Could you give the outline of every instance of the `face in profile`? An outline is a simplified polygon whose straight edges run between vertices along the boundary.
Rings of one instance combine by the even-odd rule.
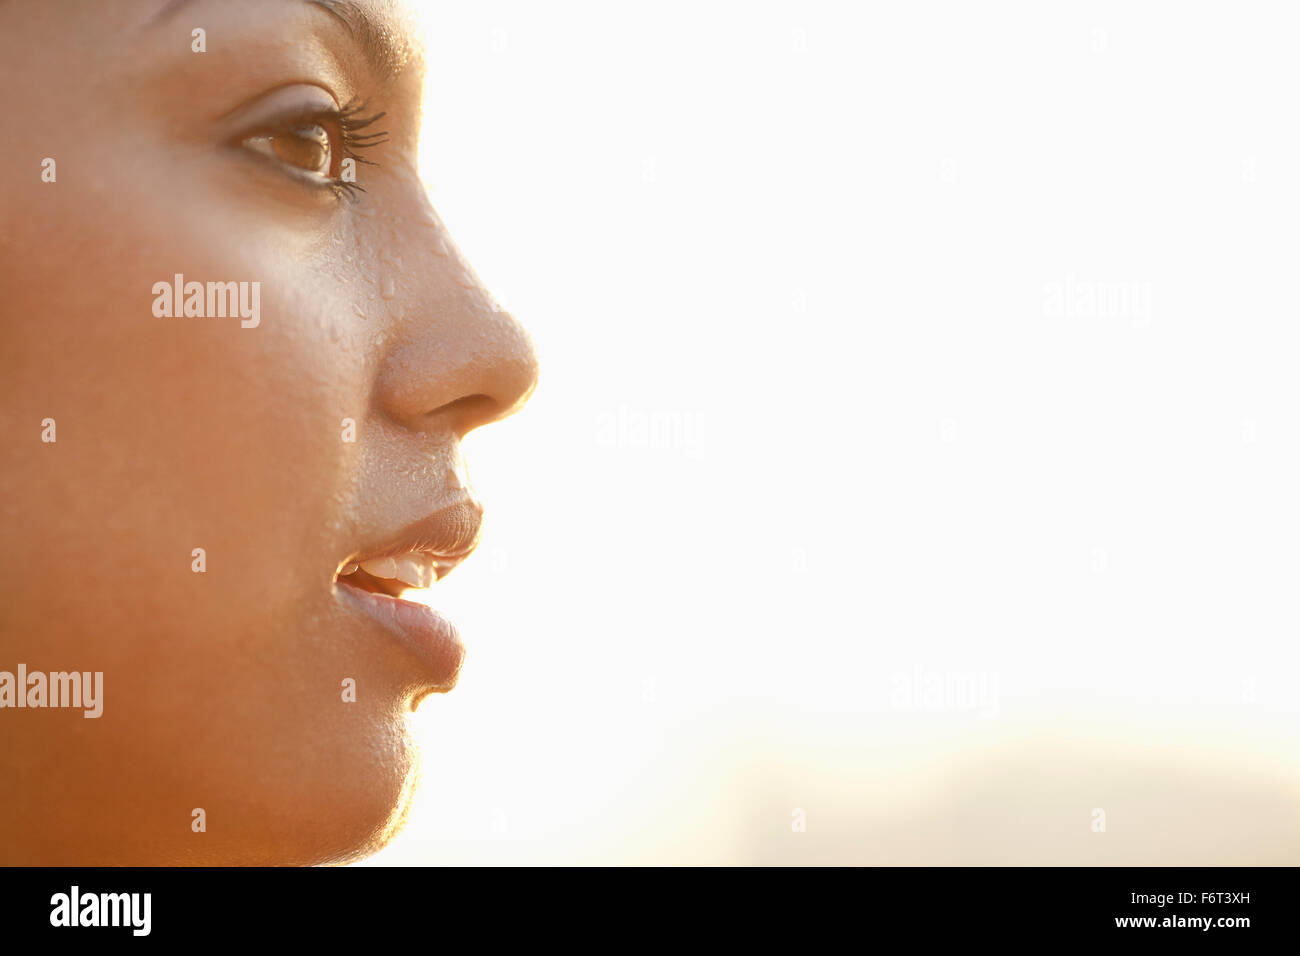
[[[517,410],[535,387],[538,366],[528,336],[481,288],[434,214],[416,171],[423,68],[415,28],[400,5],[372,0],[135,0],[104,5],[67,0],[0,1],[0,71],[13,97],[0,218],[0,366],[4,381],[4,588],[0,621],[0,862],[14,864],[307,864],[352,860],[377,850],[400,824],[417,772],[406,719],[423,697],[453,687],[465,653],[453,626],[436,613],[436,583],[472,551],[483,509],[465,479],[460,438]],[[425,781],[439,773],[436,750],[423,755]]]

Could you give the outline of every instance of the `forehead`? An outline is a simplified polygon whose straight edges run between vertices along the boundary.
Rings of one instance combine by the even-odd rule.
[[[351,39],[376,77],[390,79],[409,72],[423,73],[423,49],[420,39],[420,22],[414,5],[406,0],[256,0],[255,5],[239,0],[146,0],[151,9],[145,25],[153,27],[183,19],[187,14],[198,18],[205,10],[241,8],[253,14],[268,28],[278,23],[285,27],[312,11],[331,20]]]

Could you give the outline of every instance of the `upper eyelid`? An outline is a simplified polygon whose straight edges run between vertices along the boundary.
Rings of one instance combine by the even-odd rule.
[[[370,125],[385,116],[391,122],[388,112],[371,104],[370,100],[355,92],[343,102],[326,85],[305,81],[283,84],[248,100],[220,117],[217,132],[223,142],[236,142],[258,133],[290,128],[295,124],[327,120],[337,124],[343,136],[341,144],[346,154],[366,163],[352,152],[353,148],[364,149],[376,146],[389,140],[388,122]]]
[[[321,120],[333,119],[333,114],[316,111],[300,114],[288,114],[282,117],[265,120],[256,126],[248,135],[256,135],[258,131],[278,131],[294,129]]]
[[[217,128],[222,139],[230,140],[241,135],[250,135],[257,130],[308,118],[335,114],[343,108],[334,93],[320,85],[300,82],[281,86],[243,103],[220,117]]]

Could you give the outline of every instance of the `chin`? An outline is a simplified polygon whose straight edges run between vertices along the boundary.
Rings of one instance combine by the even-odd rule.
[[[316,753],[283,768],[290,776],[257,778],[251,792],[228,789],[230,812],[235,824],[229,841],[220,838],[207,846],[204,859],[188,861],[208,865],[343,865],[369,857],[387,845],[406,824],[419,776],[418,751],[403,719],[382,735],[357,738],[354,745],[339,747],[337,736],[328,747],[323,735]],[[199,837],[214,835],[211,824],[207,832],[185,842],[202,847]]]
[[[28,793],[29,817],[44,822],[4,848],[3,865],[122,866],[301,866],[346,864],[366,858],[384,847],[405,825],[418,777],[418,751],[401,714],[384,721],[358,714],[362,727],[345,728],[293,723],[294,733],[254,734],[245,726],[229,727],[227,735],[191,733],[191,747],[178,758],[174,747],[123,746],[114,756],[130,755],[128,760],[100,760],[100,773],[91,786],[37,795]],[[77,755],[78,766],[93,766],[95,757]]]

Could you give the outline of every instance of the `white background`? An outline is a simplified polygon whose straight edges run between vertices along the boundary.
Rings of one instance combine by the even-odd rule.
[[[483,550],[438,588],[471,647],[461,686],[416,716],[428,767],[410,827],[372,863],[1295,863],[1300,847],[1296,664],[1300,452],[1296,264],[1300,249],[1297,18],[1293,4],[490,2],[427,3],[430,69],[422,162],[435,204],[470,263],[538,340],[544,380],[528,410],[467,440],[471,476],[489,506]]]

